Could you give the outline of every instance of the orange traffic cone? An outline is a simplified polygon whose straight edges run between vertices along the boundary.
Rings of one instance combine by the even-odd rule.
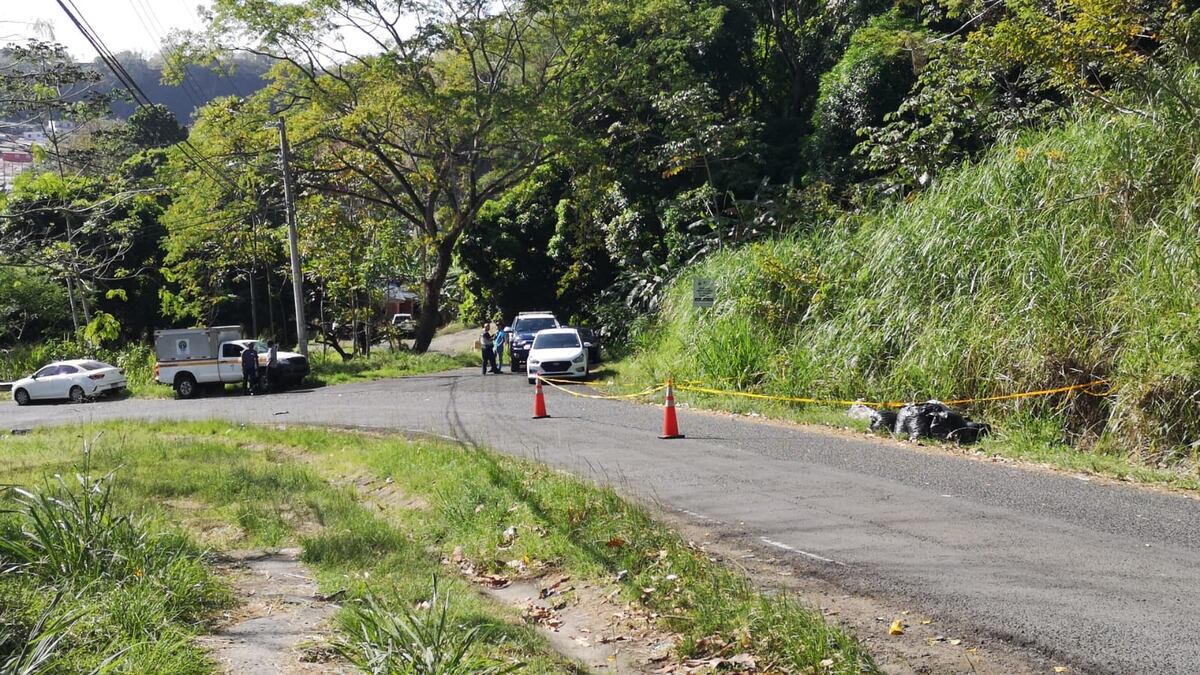
[[[664,412],[663,431],[659,438],[662,439],[673,439],[684,438],[684,435],[679,432],[676,416],[672,384],[669,380],[666,387],[665,407]]]
[[[539,376],[536,380],[534,403],[533,419],[540,419],[550,417],[547,412],[545,402],[541,379]]]

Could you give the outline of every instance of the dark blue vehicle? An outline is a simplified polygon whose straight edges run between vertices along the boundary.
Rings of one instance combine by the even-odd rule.
[[[551,312],[538,311],[540,312],[523,312],[518,314],[511,328],[510,343],[510,357],[511,371],[515,373],[525,369],[529,350],[537,331],[561,327],[557,319]]]

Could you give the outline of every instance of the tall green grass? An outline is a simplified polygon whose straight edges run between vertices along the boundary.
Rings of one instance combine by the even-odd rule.
[[[656,327],[641,337],[640,350],[624,368],[634,380],[697,379],[715,385],[787,395],[894,400],[952,399],[1006,394],[1107,378],[1115,389],[1109,397],[1061,396],[976,407],[973,411],[991,420],[1051,420],[1061,443],[1127,454],[1156,467],[1195,462],[1200,436],[1200,131],[1163,109],[1144,116],[1085,111],[1058,129],[1026,133],[997,146],[978,164],[963,167],[914,200],[844,218],[822,231],[714,255],[671,288]],[[693,275],[716,279],[719,300],[712,309],[692,309],[689,296]],[[1195,71],[1182,79],[1194,92],[1200,89]]]
[[[414,609],[394,610],[395,601],[389,604],[381,603],[370,591],[342,617],[341,623],[347,636],[335,643],[336,652],[364,671],[374,673],[402,673],[414,675],[501,675],[519,670],[523,664],[500,664],[472,653],[472,648],[480,639],[485,626],[477,624],[469,627],[458,624],[451,617],[449,599],[444,591],[439,592],[436,574],[433,578],[431,598]]]
[[[0,498],[0,673],[69,672],[100,672],[116,666],[135,672],[207,672],[207,663],[190,641],[196,623],[229,602],[228,590],[208,572],[200,552],[186,536],[119,510],[114,499],[114,473],[96,477],[90,469],[90,453],[85,449],[84,465],[71,481],[56,474],[39,487],[11,487]]]

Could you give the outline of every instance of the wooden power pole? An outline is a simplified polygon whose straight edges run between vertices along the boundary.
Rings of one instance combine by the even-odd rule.
[[[296,327],[299,352],[307,358],[308,352],[303,297],[303,281],[298,243],[295,207],[295,197],[290,168],[290,152],[286,132],[285,119],[280,115],[278,122],[280,141],[280,148],[287,222],[288,226]]]

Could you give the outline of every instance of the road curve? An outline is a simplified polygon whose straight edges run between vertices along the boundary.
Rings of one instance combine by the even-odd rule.
[[[916,450],[889,442],[752,422],[723,415],[679,413],[684,440],[660,441],[661,411],[649,406],[575,398],[548,389],[549,420],[530,420],[531,390],[521,375],[481,376],[474,370],[449,373],[257,397],[217,397],[192,401],[138,400],[19,408],[10,402],[0,403],[0,429],[123,418],[162,419],[221,418],[248,422],[350,425],[436,433],[522,455],[615,484],[619,489],[706,522],[716,532],[766,548],[850,591],[892,598],[1075,667],[1072,672],[1185,674],[1200,671],[1200,499]]]

